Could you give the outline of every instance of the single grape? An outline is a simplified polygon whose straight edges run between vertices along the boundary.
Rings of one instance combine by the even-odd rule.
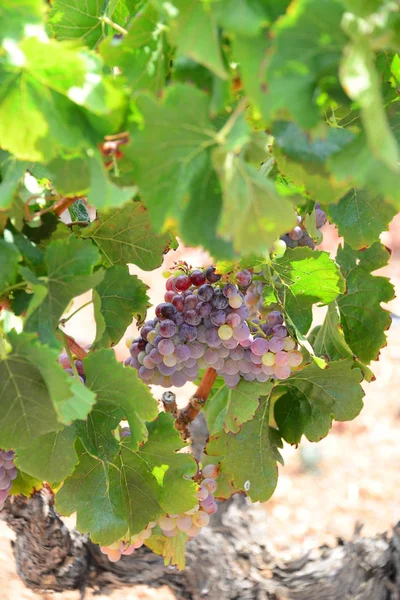
[[[148,369],[153,369],[155,365],[155,363],[154,363],[149,355],[146,355],[143,360],[143,366]]]
[[[239,369],[238,361],[235,361],[231,359],[229,359],[225,361],[225,363],[224,372],[228,375],[235,375],[238,373]]]
[[[189,277],[185,275],[179,275],[178,277],[174,278],[172,285],[174,290],[182,292],[187,290],[191,285],[191,282]]]
[[[159,352],[158,348],[153,348],[148,355],[154,364],[158,364],[162,362],[163,358],[162,354]]]
[[[208,302],[204,302],[200,301],[197,305],[196,309],[198,314],[202,317],[208,317],[211,313],[213,309],[212,305]]]
[[[221,278],[221,275],[217,274],[216,275],[216,271],[215,267],[211,266],[205,270],[205,275],[207,279],[210,283],[214,283],[218,282]]]
[[[221,291],[215,291],[213,297],[211,301],[212,306],[216,309],[223,309],[227,308],[229,302],[228,300]]]
[[[281,257],[285,254],[287,246],[287,245],[284,240],[279,239],[274,242],[273,247],[273,251],[277,258]]]
[[[173,289],[173,285],[174,276],[170,276],[167,280],[165,286],[167,291],[172,291]]]
[[[236,279],[238,283],[241,287],[246,287],[250,285],[252,281],[252,276],[249,270],[242,270],[236,274]]]
[[[274,374],[277,379],[286,379],[290,376],[291,370],[290,365],[282,366],[275,365],[274,370]]]
[[[267,352],[269,347],[268,342],[266,339],[259,337],[261,338],[255,338],[251,343],[251,347],[250,345],[251,350],[255,355],[260,357]]]
[[[187,378],[186,374],[182,371],[176,371],[170,375],[170,379],[171,383],[174,387],[182,387],[186,384],[187,380]]]
[[[191,357],[191,353],[190,349],[187,345],[181,344],[180,344],[175,347],[174,354],[179,361],[184,361]]]
[[[197,330],[195,326],[185,323],[180,326],[179,330],[179,334],[183,342],[191,342],[195,340],[197,336]]]
[[[296,347],[296,343],[294,339],[290,337],[285,337],[283,340],[283,349],[286,351],[290,351],[295,349]]]
[[[175,294],[171,301],[173,305],[176,309],[178,312],[182,312],[184,309],[184,298],[178,294]]]
[[[237,341],[241,341],[246,339],[248,338],[250,334],[250,330],[246,322],[242,322],[237,328],[233,330],[233,336]]]
[[[272,327],[276,325],[281,325],[283,322],[283,315],[281,312],[277,311],[272,311],[266,315],[266,320],[271,328]]]
[[[189,294],[184,300],[184,309],[185,311],[195,309],[199,301],[196,295],[192,294]]]
[[[196,494],[197,497],[199,501],[203,501],[208,497],[209,493],[208,489],[204,486],[201,484]]]
[[[164,319],[172,319],[175,315],[177,311],[176,307],[171,303],[161,303],[155,308],[156,317],[161,320]]]
[[[230,327],[235,328],[239,326],[242,320],[239,314],[234,312],[227,314],[226,320],[226,324],[232,326]]]
[[[316,206],[315,211],[316,226],[319,230],[326,222],[327,218],[326,212]]]
[[[139,377],[145,381],[149,381],[152,379],[154,372],[154,370],[152,369],[147,369],[146,367],[142,366],[141,366],[138,372]]]
[[[215,348],[220,346],[222,341],[219,337],[218,331],[219,330],[213,327],[209,329],[208,328],[205,334],[205,342],[211,347]]]
[[[196,287],[198,287],[204,284],[206,280],[206,276],[203,272],[199,270],[196,270],[191,273],[190,278],[192,284]]]
[[[222,310],[215,310],[211,313],[210,318],[211,322],[214,326],[219,327],[225,324],[226,317],[226,313]]]
[[[291,239],[292,240],[296,241],[300,239],[302,237],[303,233],[303,231],[301,227],[299,226],[295,226],[288,234]]]
[[[176,524],[177,528],[181,531],[186,532],[191,528],[192,524],[192,517],[184,514],[185,515],[180,515],[176,520]]]
[[[235,348],[231,349],[229,355],[232,360],[238,361],[242,359],[244,355],[244,349],[239,345]]]
[[[284,338],[287,336],[287,328],[281,325],[275,325],[273,328],[273,335],[277,337]]]
[[[162,339],[158,344],[157,348],[160,353],[164,356],[168,355],[172,355],[175,349],[175,347],[173,343],[170,339]]]
[[[198,536],[201,531],[201,527],[198,527],[193,524],[190,529],[186,531],[187,535],[192,538]]]
[[[237,286],[231,283],[227,283],[224,287],[223,286],[222,293],[228,298],[238,294],[238,290]]]
[[[262,356],[262,364],[266,366],[271,367],[275,364],[275,354],[272,353],[272,352],[268,352]]]
[[[211,285],[208,284],[204,284],[199,287],[198,292],[198,296],[201,301],[206,302],[210,301],[214,295],[214,291]]]
[[[224,379],[225,383],[228,388],[232,389],[236,388],[240,380],[240,376],[239,373],[233,374],[235,375],[224,374]]]
[[[70,368],[71,366],[69,358],[67,354],[61,353],[58,358],[58,362],[63,368],[64,369]]]
[[[228,349],[231,350],[235,349],[238,345],[239,343],[232,335],[232,337],[226,340],[223,340],[223,346]]]
[[[176,324],[171,320],[170,319],[166,319],[160,323],[159,334],[164,338],[170,338],[174,336],[177,330]]]
[[[202,319],[200,315],[195,310],[191,309],[193,310],[186,310],[183,314],[184,319],[185,323],[186,323],[193,326],[197,326],[201,323]]]
[[[288,365],[288,353],[284,351],[280,351],[275,354],[275,364],[280,367],[282,367]]]
[[[188,345],[188,346],[191,358],[197,359],[203,356],[205,351],[205,346],[201,343],[199,341],[195,341]]]
[[[280,351],[283,350],[283,339],[279,337],[273,336],[269,341],[269,348],[271,352],[275,353]]]
[[[300,351],[295,350],[288,353],[288,364],[292,367],[296,367],[300,365],[303,361],[303,356]]]
[[[170,355],[165,355],[163,358],[163,363],[168,367],[175,367],[175,366],[177,363],[177,359],[175,355],[173,354],[168,354]]]
[[[200,509],[197,513],[193,514],[192,519],[193,524],[197,527],[204,527],[208,525],[210,520],[210,519],[209,515],[205,512],[201,510]]]
[[[167,516],[163,516],[158,519],[158,524],[163,531],[170,531],[175,529],[176,525],[176,519],[173,519]]]
[[[218,334],[221,340],[226,340],[224,341],[231,339],[233,335],[233,331],[231,327],[228,325],[224,324],[220,326],[218,330]]]
[[[235,295],[230,297],[228,301],[230,307],[235,309],[239,309],[241,306],[243,301],[241,296],[238,294]]]

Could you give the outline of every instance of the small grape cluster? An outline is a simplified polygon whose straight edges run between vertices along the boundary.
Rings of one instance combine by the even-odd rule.
[[[313,238],[308,233],[305,227],[303,216],[297,215],[297,225],[289,232],[279,238],[285,242],[286,246],[290,248],[309,246],[311,249],[315,249],[316,244]],[[318,230],[326,223],[327,217],[326,213],[321,208],[319,204],[316,204],[314,212],[315,216],[315,223]]]
[[[65,352],[59,355],[58,361],[59,363],[67,373],[71,375],[71,377],[75,377],[73,369],[71,367],[71,363],[69,357]],[[83,364],[82,360],[75,358],[74,363],[78,376],[81,382],[85,384],[86,378],[84,373]]]
[[[12,482],[17,476],[18,472],[14,464],[14,452],[10,451],[0,450],[0,510],[3,508],[9,492],[12,486]]]
[[[135,550],[143,545],[146,539],[150,538],[156,525],[161,529],[163,535],[168,538],[174,537],[180,532],[186,533],[189,539],[197,536],[203,527],[207,526],[211,515],[216,513],[218,508],[213,495],[217,488],[217,484],[215,480],[219,474],[219,470],[217,466],[211,464],[204,467],[201,474],[201,478],[197,496],[199,503],[192,509],[184,513],[165,515],[161,517],[156,521],[152,521],[139,533],[124,539],[119,540],[108,546],[100,546],[101,552],[106,555],[111,562],[117,562],[124,555],[131,555]],[[130,435],[129,428],[123,428],[121,431],[122,438]]]
[[[214,496],[217,486],[216,478],[218,477],[220,471],[216,465],[210,464],[204,467],[201,473],[201,478],[197,496],[199,503],[192,509],[183,513],[166,515],[158,519],[158,524],[162,531],[164,536],[169,537],[174,537],[180,532],[186,533],[190,539],[195,537],[200,533],[201,529],[209,524],[210,519],[210,515],[215,514],[218,509]]]
[[[271,377],[285,379],[290,376],[291,366],[299,365],[303,357],[296,349],[296,344],[283,325],[283,315],[277,312],[271,313],[263,324],[248,321],[249,311],[245,301],[245,293],[252,282],[252,274],[246,270],[238,272],[235,277],[236,283],[221,283],[221,276],[215,272],[215,268],[211,266],[204,271],[199,270],[170,277],[166,283],[165,302],[156,306],[156,318],[145,323],[138,338],[130,346],[130,356],[124,363],[137,369],[140,378],[148,384],[181,387],[188,381],[196,381],[200,369],[212,367],[223,377],[227,386],[231,388],[236,387],[242,376],[245,380],[265,382]]]

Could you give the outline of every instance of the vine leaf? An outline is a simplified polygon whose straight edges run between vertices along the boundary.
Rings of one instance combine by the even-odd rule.
[[[240,490],[245,490],[253,502],[260,501],[267,501],[273,493],[277,484],[278,474],[276,461],[282,461],[278,448],[282,447],[281,440],[276,430],[269,427],[269,402],[264,402],[258,408],[253,419],[243,424],[238,434],[222,432],[211,437],[206,448],[206,453],[210,456],[224,457],[220,461],[221,473],[232,481],[234,486]]]
[[[112,209],[105,213],[99,213],[98,218],[87,228],[81,234],[83,238],[91,238],[100,249],[108,265],[122,265],[128,263],[133,263],[144,270],[152,270],[161,265],[164,253],[168,251],[171,241],[170,233],[157,234],[150,223],[149,214],[141,202],[131,202],[124,207],[117,209]]]
[[[360,370],[352,368],[354,364],[352,359],[348,359],[330,363],[326,369],[322,370],[317,365],[312,364],[294,374],[287,380],[276,386],[276,391],[281,394],[274,406],[274,415],[281,435],[288,443],[298,443],[303,433],[310,441],[317,442],[328,434],[333,419],[340,421],[353,420],[360,412],[363,405],[362,399],[364,394],[360,384],[362,378]]]
[[[158,94],[164,86],[169,67],[168,60],[171,52],[166,41],[164,29],[157,26],[160,21],[159,12],[153,4],[146,4],[136,14],[129,23],[128,32],[122,39],[115,37],[109,37],[102,41],[99,50],[106,64],[110,67],[118,67],[125,78],[135,91],[146,89]]]
[[[0,10],[0,21],[3,25],[0,35],[1,42],[5,38],[10,38],[16,41],[23,36],[26,25],[41,25],[45,8],[42,3],[36,0],[25,0],[16,4],[13,0],[5,0],[1,3]]]
[[[354,354],[362,361],[367,364],[378,358],[381,347],[386,344],[385,331],[389,328],[391,321],[389,313],[381,307],[381,302],[388,302],[394,298],[394,287],[387,278],[372,275],[371,272],[386,265],[389,257],[389,252],[377,241],[369,249],[362,251],[352,250],[349,246],[339,247],[337,260],[346,277],[346,293],[340,296],[337,301],[340,313],[340,318],[346,341]]]
[[[212,435],[222,430],[226,432],[238,433],[242,424],[252,418],[259,405],[260,396],[268,396],[271,391],[272,387],[271,383],[248,382],[244,380],[240,381],[236,388],[232,389],[228,389],[225,385],[222,379],[218,379],[209,396],[203,411],[206,417],[209,433]]]
[[[16,449],[15,463],[18,468],[41,481],[46,481],[52,484],[56,484],[62,481],[73,472],[78,460],[74,445],[76,434],[74,426],[69,426],[58,432],[53,432],[36,438],[30,445],[23,449]]]
[[[121,446],[120,453],[111,460],[102,460],[91,454],[78,442],[79,463],[72,476],[67,479],[56,497],[56,509],[63,514],[70,515],[73,511],[77,511],[77,526],[81,532],[90,532],[92,540],[96,543],[107,545],[128,533],[133,534],[142,530],[148,523],[169,511],[175,510],[179,512],[192,509],[197,502],[195,494],[197,486],[190,478],[196,473],[196,463],[190,455],[177,452],[185,445],[174,427],[172,416],[161,412],[156,422],[149,425],[149,439],[138,451],[134,451],[126,445]]]
[[[231,33],[241,36],[252,38],[256,37],[268,23],[270,19],[269,9],[265,5],[265,3],[255,3],[250,0],[245,0],[238,5],[234,0],[222,0],[212,5],[212,11],[219,25]]]
[[[273,182],[265,177],[253,166],[244,162],[241,158],[233,158],[231,167],[226,168],[227,161],[221,166],[221,156],[218,156],[219,169],[222,182],[224,202],[219,230],[220,234],[228,239],[233,239],[233,244],[236,251],[242,254],[258,253],[263,254],[267,253],[282,231],[290,230],[294,226],[295,220],[295,214],[292,203],[286,197],[280,196]]]
[[[293,122],[276,121],[273,126],[272,132],[274,136],[274,152],[280,171],[298,185],[303,186],[308,193],[319,202],[326,204],[338,201],[348,189],[347,181],[342,183],[333,181],[325,163],[330,157],[344,148],[355,137],[352,133],[344,129],[329,129],[325,137],[311,139]]]
[[[18,264],[21,258],[19,251],[15,245],[4,240],[5,239],[0,239],[0,293],[6,288],[14,284],[18,274]]]
[[[339,233],[353,248],[358,249],[368,246],[379,240],[380,233],[387,229],[390,222],[397,212],[395,208],[391,205],[386,203],[381,196],[372,194],[366,190],[359,190],[354,188],[347,193],[336,205],[330,205],[328,208],[329,219],[337,225]]]
[[[333,76],[330,80],[330,75],[336,75],[343,49],[347,43],[347,39],[341,27],[342,18],[344,10],[342,3],[338,0],[299,0],[293,9],[276,22],[275,29],[275,51],[272,55],[267,68],[268,96],[268,111],[264,115],[268,120],[282,109],[290,112],[301,127],[310,129],[318,124],[321,109],[317,105],[318,87],[327,92],[332,88],[339,93],[340,87]]]
[[[18,473],[16,479],[12,483],[12,487],[9,493],[11,495],[17,495],[21,494],[26,497],[30,497],[34,492],[40,490],[43,485],[43,481],[32,476],[18,469]]]
[[[177,84],[167,88],[162,104],[144,93],[137,98],[137,107],[143,117],[144,125],[141,130],[132,133],[131,143],[126,149],[125,153],[133,162],[133,175],[152,217],[152,221],[157,229],[161,229],[169,216],[174,220],[181,209],[181,203],[188,191],[194,177],[204,172],[208,161],[209,148],[217,143],[215,137],[216,133],[208,116],[209,106],[209,97],[203,92],[189,85]]]
[[[0,195],[0,210],[6,210],[10,208],[13,202],[14,196],[17,190],[21,180],[27,168],[28,163],[16,160],[9,157],[6,159],[2,160],[0,166],[1,172]]]
[[[130,427],[132,448],[136,449],[146,438],[147,432],[145,421],[150,421],[156,418],[158,413],[158,406],[149,389],[138,377],[135,369],[125,369],[122,364],[117,362],[113,349],[102,349],[88,355],[83,361],[86,380],[86,386],[96,394],[97,401],[95,409],[104,422],[110,417],[114,419],[118,415],[119,422],[126,417]],[[96,428],[93,428],[93,435],[96,436]],[[90,417],[87,425],[90,427]]]
[[[296,328],[303,334],[307,333],[312,321],[312,305],[318,302],[322,304],[330,304],[345,288],[345,282],[338,267],[326,252],[304,248],[288,249],[283,257],[276,260],[272,265],[272,269],[278,276],[284,288],[278,291],[284,296],[284,303],[285,309]]]
[[[53,346],[59,347],[59,342],[55,334],[60,318],[70,302],[73,298],[98,285],[103,278],[104,273],[101,269],[93,273],[93,269],[100,257],[98,250],[90,242],[72,236],[51,242],[46,248],[45,259],[47,270],[47,277],[37,281],[37,288],[32,300],[32,307],[26,320],[24,329],[28,332],[34,332],[38,334],[41,341]],[[25,269],[23,273],[26,279],[27,272]]]
[[[213,15],[212,11],[206,10],[203,5],[195,0],[174,0],[173,4],[175,9],[173,16],[169,22],[169,38],[172,44],[177,45],[179,53],[188,57],[203,65],[212,71],[219,77],[223,79],[227,79],[227,73],[222,59],[217,24]]]
[[[56,363],[58,355],[56,351],[41,345],[35,341],[35,336],[22,333],[18,335],[13,330],[8,335],[12,350],[0,363],[0,379],[2,386],[0,393],[0,444],[2,448],[24,447],[37,437],[50,432],[60,430],[62,426],[57,417],[56,404],[69,399],[71,395],[68,375]]]
[[[97,328],[93,348],[110,347],[118,343],[134,316],[140,324],[144,320],[149,303],[147,292],[147,287],[137,276],[129,274],[128,266],[123,265],[117,265],[107,269],[103,280],[93,291],[94,314]]]
[[[88,168],[90,180],[90,186],[87,198],[88,204],[94,206],[102,211],[121,206],[125,204],[135,195],[136,187],[128,187],[122,188],[117,186],[111,182],[105,170],[102,158],[98,152],[92,156],[88,156]]]

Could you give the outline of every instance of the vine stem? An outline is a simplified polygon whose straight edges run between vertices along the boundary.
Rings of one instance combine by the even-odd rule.
[[[190,423],[194,420],[204,406],[207,399],[217,376],[216,370],[210,367],[206,370],[198,387],[194,395],[190,399],[187,405],[182,409],[178,411],[178,415],[175,421],[175,426],[185,440],[190,437],[189,428]]]
[[[76,355],[80,359],[82,360],[89,354],[75,341],[76,340],[64,332],[60,330],[58,330],[64,342],[67,349],[72,353]]]
[[[93,301],[92,299],[87,302],[79,307],[72,313],[67,317],[60,320],[60,324],[63,325],[66,323],[81,310],[92,303]]]
[[[111,27],[118,32],[123,35],[125,35],[129,32],[127,30],[119,25],[113,21],[108,17],[104,14],[101,18],[101,22],[102,21]]]

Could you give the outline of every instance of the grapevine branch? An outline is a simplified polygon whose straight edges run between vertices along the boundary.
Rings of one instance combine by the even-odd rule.
[[[88,354],[75,340],[75,339],[64,332],[60,332],[62,337],[62,339],[68,346],[68,347],[72,354],[76,355],[80,360],[83,360]]]
[[[185,439],[189,439],[189,426],[200,412],[204,405],[208,397],[216,378],[217,374],[216,370],[212,368],[208,368],[205,372],[199,385],[194,395],[190,399],[187,405],[182,409],[178,411],[178,415],[175,422],[176,429],[180,432],[181,436]]]

